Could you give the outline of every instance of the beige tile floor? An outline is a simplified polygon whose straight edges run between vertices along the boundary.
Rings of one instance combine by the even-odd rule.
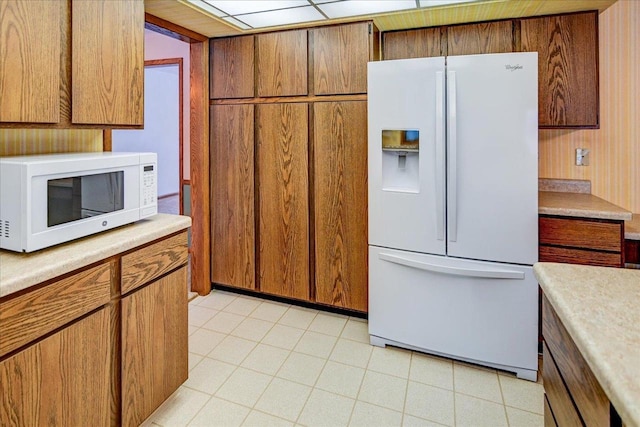
[[[145,421],[144,426],[337,426],[543,426],[543,389],[541,384],[516,379],[514,375],[397,348],[369,346],[366,320],[328,313],[215,290],[209,296],[196,298],[189,303],[189,379],[154,413]]]

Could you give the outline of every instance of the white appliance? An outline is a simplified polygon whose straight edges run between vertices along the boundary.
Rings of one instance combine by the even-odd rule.
[[[157,214],[157,157],[155,153],[129,153],[102,152],[98,153],[74,153],[4,157],[0,158],[0,248],[15,251],[30,252],[130,223]]]
[[[426,58],[370,62],[368,67],[369,267],[369,332],[372,345],[395,345],[515,372],[522,378],[536,381],[538,360],[538,285],[532,270],[538,251],[537,165],[538,159],[537,52]]]

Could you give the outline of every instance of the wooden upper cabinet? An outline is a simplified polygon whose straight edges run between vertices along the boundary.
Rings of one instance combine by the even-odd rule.
[[[314,162],[315,274],[316,302],[361,311],[367,311],[367,253],[367,101],[344,101],[340,102],[316,102],[313,106]]]
[[[388,32],[383,33],[383,58],[386,60],[427,57],[437,57],[443,55],[441,47],[443,27],[436,27],[434,28],[426,28],[411,30]]]
[[[115,1],[75,0],[71,2],[72,18],[72,123],[80,124],[127,125],[142,125],[144,113],[143,105],[144,49],[144,0],[121,0]]]
[[[483,23],[451,26],[447,27],[447,55],[458,55],[481,54],[513,52],[513,24],[511,20],[499,21]]]
[[[240,105],[211,105],[211,203],[212,223],[211,256],[212,258],[211,281],[215,283],[255,290],[255,239],[254,192],[254,106],[250,104]]]
[[[307,56],[307,30],[294,30],[262,34],[256,36],[257,50],[256,63],[257,85],[257,96],[262,97],[306,95],[308,91],[307,86],[308,63]]]
[[[254,82],[254,35],[214,39],[210,43],[210,68],[211,72],[210,83],[211,99],[232,98],[243,98],[254,97],[255,93]]]
[[[567,128],[576,127],[599,128],[598,52],[597,33],[598,33],[597,12],[582,13],[526,19],[521,20],[521,51],[537,51],[539,71],[539,126],[546,128]]]
[[[53,1],[11,0],[0,2],[0,122],[56,123],[60,120],[61,50],[62,33],[65,29],[61,22],[61,8],[65,6],[65,2]]]
[[[257,104],[256,117],[258,192],[259,202],[259,287],[262,292],[305,300],[309,300],[309,229],[308,178],[308,105],[304,103],[293,103],[279,104]]]
[[[313,80],[313,94],[320,95],[366,93],[367,89],[367,64],[372,55],[371,50],[370,35],[372,24],[368,22],[363,22],[352,24],[329,26],[310,30],[309,36],[312,48]]]

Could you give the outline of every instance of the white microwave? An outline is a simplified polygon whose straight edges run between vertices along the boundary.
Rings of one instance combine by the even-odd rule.
[[[0,157],[0,248],[20,252],[30,252],[134,222],[157,213],[157,155],[152,153],[100,152],[96,153],[72,153],[5,157]]]

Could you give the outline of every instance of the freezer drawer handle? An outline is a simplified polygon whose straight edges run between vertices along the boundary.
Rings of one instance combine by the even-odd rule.
[[[393,263],[413,268],[445,274],[472,277],[476,277],[498,279],[515,279],[524,280],[525,277],[524,272],[519,271],[501,270],[482,270],[454,267],[450,267],[421,262],[408,259],[402,257],[384,253],[380,253],[379,259]]]

